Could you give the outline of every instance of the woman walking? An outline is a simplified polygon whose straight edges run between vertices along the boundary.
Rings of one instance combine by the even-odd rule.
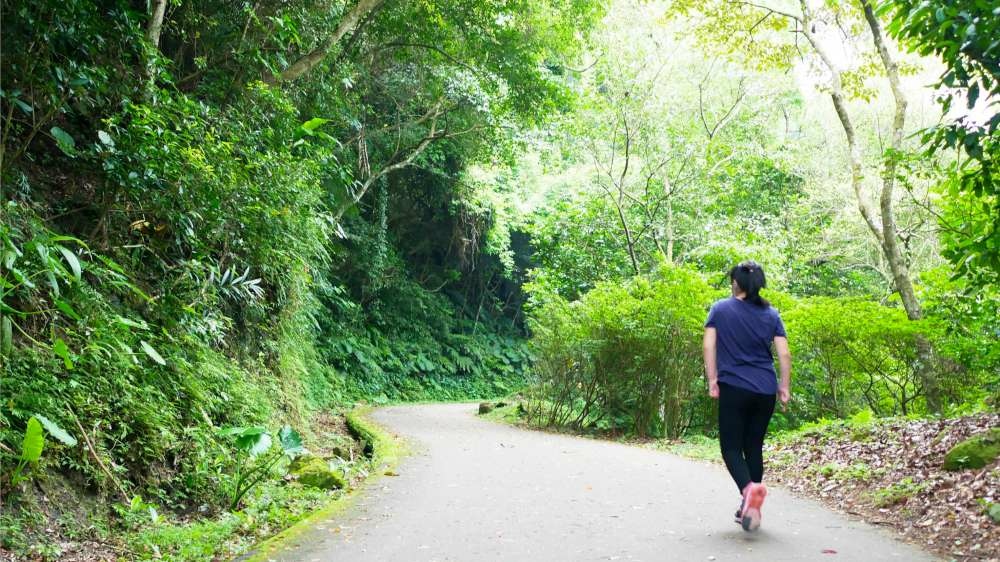
[[[791,356],[783,323],[778,313],[759,293],[766,285],[765,273],[755,261],[744,261],[730,270],[732,297],[718,301],[712,306],[705,324],[703,347],[710,397],[719,400],[719,430],[721,451],[724,461],[742,496],[736,519],[746,531],[757,530],[761,521],[761,507],[768,492],[762,482],[764,468],[762,451],[765,435],[778,398],[785,407],[790,397]],[[780,383],[774,368],[774,360],[771,349],[772,343],[778,355],[780,367]]]

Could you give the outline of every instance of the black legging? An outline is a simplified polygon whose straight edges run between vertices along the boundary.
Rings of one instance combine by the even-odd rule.
[[[763,475],[763,460],[762,449],[767,428],[775,408],[775,395],[760,394],[720,382],[719,411],[719,431],[721,452],[727,468],[741,492],[751,482],[761,482]]]

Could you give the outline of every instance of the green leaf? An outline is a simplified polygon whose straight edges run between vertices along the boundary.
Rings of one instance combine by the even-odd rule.
[[[55,245],[56,249],[61,253],[69,265],[75,278],[79,281],[82,277],[82,270],[81,265],[77,257],[73,252],[61,245]]]
[[[8,267],[9,270],[17,281],[22,284],[26,287],[31,289],[35,288],[35,284],[30,280],[29,276],[25,275],[22,271],[17,268],[13,267]]]
[[[249,453],[251,457],[255,457],[266,452],[271,447],[272,441],[272,436],[268,433],[262,433],[257,438],[250,450]]]
[[[166,365],[166,362],[163,358],[149,343],[144,340],[140,340],[140,345],[144,352],[155,362],[160,365]]]
[[[63,359],[66,369],[73,369],[73,363],[68,346],[62,338],[57,338],[53,343],[52,349],[57,356]]]
[[[223,428],[218,431],[218,435],[225,437],[234,436],[238,436],[242,437],[256,435],[266,432],[266,428],[262,426],[252,426],[248,427],[238,426]]]
[[[256,457],[265,452],[271,447],[272,439],[269,433],[265,431],[258,433],[246,433],[238,437],[236,441],[237,448],[246,453],[252,458]]]
[[[126,326],[143,330],[148,330],[148,326],[144,321],[140,322],[137,322],[128,318],[120,316],[116,316],[115,321],[116,322],[125,326]]]
[[[33,107],[19,98],[14,98],[13,101],[25,114],[29,114],[33,113]]]
[[[66,315],[74,320],[80,321],[81,319],[80,315],[73,309],[71,305],[62,299],[56,298],[54,301],[55,306]]]
[[[1000,523],[1000,503],[994,503],[990,504],[987,512],[990,518],[996,523]]]
[[[114,147],[115,145],[114,141],[108,133],[102,130],[98,130],[98,137],[101,142],[109,147]]]
[[[72,436],[56,424],[47,418],[39,414],[35,414],[33,417],[38,419],[50,435],[62,443],[68,446],[76,446],[78,442],[77,439]]]
[[[31,463],[38,463],[44,446],[44,436],[42,427],[38,420],[33,416],[28,421],[22,447],[21,460]]]
[[[71,136],[59,127],[54,126],[50,129],[50,133],[56,141],[59,148],[66,154],[70,156],[75,156],[75,141],[72,136]]]
[[[301,125],[301,134],[308,136],[312,136],[317,128],[330,121],[329,119],[319,118],[314,118],[307,121]]]
[[[60,294],[60,292],[58,283],[54,273],[51,269],[45,271],[46,276],[53,293],[57,298]]]
[[[289,426],[285,424],[279,431],[278,435],[280,444],[285,454],[294,456],[300,454],[305,450],[299,433]]]
[[[86,248],[87,246],[83,241],[77,238],[72,236],[60,235],[55,235],[47,238],[47,242],[73,242],[82,246]]]

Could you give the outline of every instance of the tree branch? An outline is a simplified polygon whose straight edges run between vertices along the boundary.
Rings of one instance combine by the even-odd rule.
[[[734,5],[747,6],[761,10],[765,10],[769,15],[773,14],[782,16],[800,22],[804,19],[791,13],[775,9],[752,2],[741,0],[730,0],[729,3]]]
[[[870,230],[881,245],[883,241],[883,234],[878,222],[868,191],[864,185],[863,162],[853,123],[847,108],[842,88],[841,72],[834,63],[832,58],[820,40],[816,37],[805,0],[800,0],[804,16],[802,23],[802,32],[818,55],[830,73],[830,94],[836,113],[844,131],[848,146],[852,186],[858,202],[859,210]]]
[[[376,10],[383,4],[384,0],[359,0],[357,4],[346,14],[336,28],[320,45],[307,54],[301,57],[280,73],[265,78],[265,82],[272,84],[279,82],[296,80],[319,64],[341,40],[347,34],[353,31],[368,14]]]

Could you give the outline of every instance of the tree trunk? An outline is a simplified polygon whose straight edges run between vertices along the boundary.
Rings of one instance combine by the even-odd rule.
[[[672,204],[669,200],[667,206],[667,238],[666,261],[672,265],[674,261],[673,257],[674,253],[675,237],[674,228]]]
[[[895,102],[895,112],[892,127],[891,152],[885,157],[882,176],[883,184],[880,200],[883,231],[883,247],[893,275],[895,285],[909,320],[918,320],[922,318],[922,309],[914,290],[906,262],[902,254],[893,209],[893,195],[898,159],[902,146],[906,111],[908,103],[902,90],[897,65],[892,59],[886,45],[880,24],[869,1],[862,0],[861,4],[875,44],[888,78]],[[918,360],[916,372],[922,383],[928,410],[938,414],[943,406],[940,386],[934,371],[932,346],[926,338],[918,334],[916,341]]]
[[[844,131],[848,147],[848,153],[851,171],[851,183],[857,199],[859,210],[869,229],[879,242],[883,246],[883,236],[870,195],[864,184],[863,164],[860,147],[857,141],[854,127],[843,96],[841,74],[820,41],[816,38],[811,29],[813,23],[806,14],[803,23],[803,33],[819,56],[831,74],[830,86],[831,90],[831,97],[836,113]],[[803,13],[807,14],[806,7],[803,2]]]
[[[152,43],[154,47],[159,47],[160,38],[167,0],[155,0],[152,14],[147,26],[147,31],[146,35],[148,40]]]
[[[628,253],[634,272],[637,276],[640,272],[630,229],[627,222],[621,203],[616,201],[616,208],[624,234]]]
[[[345,15],[335,30],[318,46],[312,51],[298,59],[282,72],[265,78],[266,83],[272,84],[282,81],[289,81],[297,79],[320,63],[340,41],[343,37],[354,30],[365,17],[380,7],[384,0],[358,0],[357,4]]]
[[[891,58],[883,37],[881,27],[868,0],[862,0],[863,11],[872,33],[874,42],[887,75],[895,102],[895,110],[891,134],[891,152],[885,157],[882,172],[882,191],[880,195],[880,207],[882,218],[882,245],[891,269],[896,287],[908,316],[912,321],[922,318],[922,311],[914,292],[907,265],[900,249],[898,232],[894,218],[893,205],[894,182],[897,168],[898,156],[902,149],[903,133],[908,102],[901,88],[897,65]]]
[[[852,184],[858,201],[859,209],[870,230],[877,240],[892,273],[894,288],[899,294],[909,320],[922,319],[922,310],[916,297],[906,262],[900,249],[898,231],[894,218],[893,202],[894,186],[898,155],[902,148],[907,102],[901,88],[897,66],[890,55],[883,36],[881,26],[868,0],[860,0],[865,19],[872,33],[875,46],[887,75],[894,98],[895,110],[892,124],[890,153],[884,158],[881,176],[882,188],[879,197],[879,217],[876,218],[874,206],[865,187],[860,149],[842,91],[841,74],[822,44],[813,33],[814,22],[809,16],[808,6],[804,0],[800,0],[803,13],[802,31],[831,74],[831,98],[847,139],[852,173]],[[916,342],[918,361],[915,369],[923,385],[928,409],[932,412],[940,412],[942,405],[939,386],[933,371],[933,351],[927,339],[918,335]]]

